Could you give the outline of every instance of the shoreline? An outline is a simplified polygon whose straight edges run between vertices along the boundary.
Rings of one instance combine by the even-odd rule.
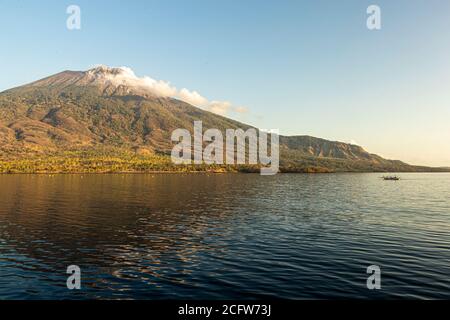
[[[131,171],[109,172],[52,172],[13,172],[12,173],[0,172],[0,176],[11,175],[145,175],[152,174],[161,175],[165,174],[176,175],[199,174],[216,175],[225,175],[232,174],[249,175],[255,174],[260,175],[260,172],[252,172],[230,171],[223,172],[193,171],[184,171],[186,172],[178,171]],[[347,171],[325,172],[285,172],[281,171],[276,174],[294,174],[292,175],[301,174],[313,175],[334,174],[365,174],[369,173],[390,174],[429,174],[450,173],[450,170],[446,171]]]

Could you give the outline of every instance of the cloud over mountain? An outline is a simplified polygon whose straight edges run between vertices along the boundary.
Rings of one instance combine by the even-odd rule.
[[[245,113],[248,111],[246,107],[234,106],[229,101],[210,101],[206,98],[196,91],[191,91],[186,88],[178,89],[170,84],[170,82],[160,80],[156,80],[148,76],[138,77],[131,68],[127,67],[110,68],[110,67],[100,65],[87,71],[88,75],[94,78],[94,81],[106,81],[115,87],[124,86],[147,91],[152,93],[153,95],[161,97],[170,97],[175,98],[214,113],[225,116],[230,112],[241,113]]]
[[[225,133],[227,129],[248,129],[252,126],[221,116],[230,112],[245,112],[246,108],[233,106],[230,102],[209,100],[197,92],[186,89],[179,90],[167,82],[147,77],[137,77],[131,69],[100,66],[86,71],[64,71],[19,87],[13,88],[0,93],[0,172],[37,172],[80,172],[76,170],[96,170],[98,161],[85,165],[77,155],[83,152],[83,157],[90,154],[96,157],[107,155],[107,163],[113,158],[121,159],[119,164],[108,164],[105,169],[133,171],[159,170],[173,149],[172,131],[183,128],[193,131],[193,122],[201,120],[206,128],[215,128]],[[284,172],[376,171],[444,171],[449,169],[436,169],[412,166],[395,160],[388,160],[368,152],[356,145],[305,136],[280,136],[280,166]],[[128,163],[129,154],[139,155],[157,155],[159,160],[143,166],[138,162]],[[65,164],[50,168],[43,155],[63,157]],[[36,165],[23,163],[35,156],[40,157]],[[14,164],[1,162],[5,154],[8,159],[19,159]],[[203,106],[202,110],[192,105]]]

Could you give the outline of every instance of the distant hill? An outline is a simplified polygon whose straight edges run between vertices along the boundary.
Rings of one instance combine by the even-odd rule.
[[[123,71],[119,68],[98,67],[87,71],[65,71],[38,81],[0,93],[0,172],[44,172],[127,171],[182,170],[171,166],[168,156],[173,146],[170,139],[172,131],[178,128],[192,129],[194,120],[203,120],[203,128],[216,128],[221,130],[241,128],[247,130],[250,126],[201,109],[177,99],[157,96],[138,83],[118,82],[110,80]],[[306,136],[280,136],[281,170],[287,172],[373,171],[445,171],[449,169],[411,166],[400,161],[388,160],[367,152],[359,146]],[[223,170],[241,170],[222,166]],[[209,170],[206,167],[202,169],[188,167],[193,170]],[[244,171],[253,169],[243,166]]]

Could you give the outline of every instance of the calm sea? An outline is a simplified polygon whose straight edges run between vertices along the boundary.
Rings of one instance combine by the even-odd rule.
[[[401,174],[402,181],[383,181],[378,174],[325,174],[321,175],[281,174],[269,177],[252,174],[208,175],[204,174],[160,175],[0,175],[0,299],[68,299],[117,298],[156,299],[327,298],[450,298],[450,174]],[[81,290],[69,291],[66,286],[66,269],[70,264],[81,267]],[[377,264],[381,269],[381,290],[368,290],[366,286],[366,268]]]

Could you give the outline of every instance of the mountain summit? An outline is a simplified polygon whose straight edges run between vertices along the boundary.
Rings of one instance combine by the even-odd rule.
[[[124,67],[117,67],[100,66],[84,71],[64,71],[55,75],[39,80],[28,85],[30,87],[52,88],[62,91],[77,87],[85,87],[96,88],[102,95],[109,96],[120,96],[135,95],[148,98],[149,97],[161,96],[162,94],[157,92],[158,81],[152,79],[147,77],[142,78],[138,78],[130,68]]]
[[[101,66],[85,71],[65,71],[20,87],[14,88],[0,93],[0,172],[94,172],[180,170],[171,167],[169,154],[172,148],[171,133],[178,128],[192,129],[194,120],[203,120],[203,129],[216,128],[222,131],[240,128],[246,131],[250,126],[196,107],[177,97],[177,90],[167,83],[146,77],[138,78],[130,68],[114,68]],[[285,172],[372,171],[431,171],[431,168],[411,166],[400,161],[387,160],[369,153],[359,146],[306,136],[280,136],[280,169]],[[188,170],[200,170],[197,166]]]

